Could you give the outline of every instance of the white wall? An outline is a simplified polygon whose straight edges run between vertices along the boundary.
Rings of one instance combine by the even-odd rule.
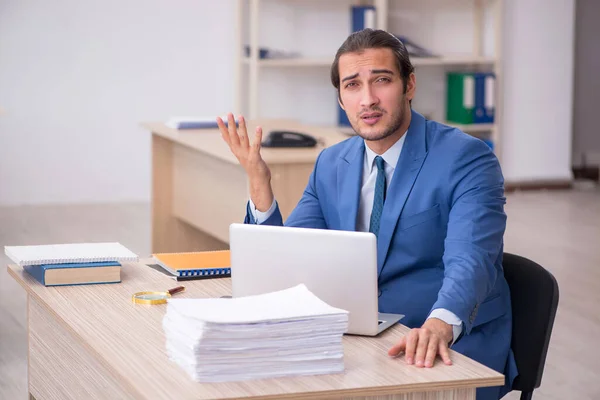
[[[207,0],[146,0],[87,2],[64,0],[43,3],[30,0],[0,0],[0,107],[6,111],[0,118],[0,205],[55,202],[148,201],[150,189],[150,134],[138,126],[141,121],[164,120],[172,115],[220,115],[230,110],[234,103],[233,72],[234,0],[211,1]],[[504,72],[503,167],[507,181],[570,178],[574,0],[505,0]],[[289,1],[296,11],[275,0],[265,0],[272,8],[261,14],[264,44],[282,48],[292,41],[296,50],[315,56],[333,55],[349,30],[349,17],[340,12],[352,2]],[[336,102],[327,67],[308,70],[267,70],[261,77],[262,110],[269,116],[296,117],[312,123],[333,123]],[[414,102],[428,112],[443,74],[417,70],[423,98]],[[460,28],[452,35],[426,35],[424,45],[460,52],[471,49],[471,44],[457,46],[466,28]],[[463,16],[458,11],[446,20],[433,19],[422,25],[414,24],[414,14],[396,13],[391,16],[413,24],[411,30],[427,33]],[[486,53],[491,42],[486,39]]]
[[[504,80],[504,114],[502,130],[503,140],[502,152],[503,172],[507,181],[518,182],[522,181],[571,179],[571,157],[574,45],[575,0],[510,0],[505,3],[505,34],[503,38]]]
[[[217,115],[228,111],[233,105],[233,1],[181,0],[174,2],[163,0],[109,0],[97,1],[59,0],[44,2],[29,0],[0,0],[0,108],[4,108],[4,115],[0,115],[0,204],[87,202],[148,201],[150,190],[150,135],[138,125],[143,121],[163,120],[172,115]]]

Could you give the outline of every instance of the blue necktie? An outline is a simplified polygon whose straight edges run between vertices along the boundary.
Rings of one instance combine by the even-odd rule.
[[[380,225],[380,221],[385,199],[386,185],[386,180],[384,166],[384,161],[382,157],[376,155],[375,160],[378,170],[375,189],[373,205],[370,221],[370,226],[369,231],[378,236]]]

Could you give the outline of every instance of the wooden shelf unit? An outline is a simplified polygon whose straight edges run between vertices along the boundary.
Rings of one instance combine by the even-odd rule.
[[[440,122],[457,127],[467,133],[477,136],[485,136],[493,141],[495,154],[500,158],[501,141],[500,124],[502,113],[502,83],[501,58],[502,14],[503,0],[471,0],[474,32],[472,40],[473,48],[471,54],[455,55],[442,55],[438,57],[426,58],[410,57],[414,67],[451,68],[461,68],[486,69],[494,72],[496,78],[495,99],[495,117],[493,124],[460,124],[439,120]],[[235,88],[236,97],[235,108],[251,119],[265,118],[260,111],[258,82],[261,71],[276,68],[292,69],[313,68],[330,68],[334,56],[328,57],[309,57],[265,59],[259,58],[259,11],[262,3],[268,4],[269,0],[237,0],[236,8],[237,28]],[[370,4],[376,6],[376,28],[387,30],[390,22],[390,3],[394,4],[394,0],[382,0],[360,1],[356,0],[356,4]],[[494,56],[484,55],[484,28],[486,10],[491,11],[493,19],[493,40]],[[246,25],[243,18],[247,18],[249,34],[245,34],[242,27]],[[348,2],[340,2],[340,12],[349,12],[344,7]],[[250,47],[249,56],[243,51],[245,44]],[[291,7],[295,5],[294,0],[282,0],[283,3],[288,2]],[[248,80],[241,78],[247,67]],[[247,110],[241,105],[247,103]],[[314,7],[318,7],[317,1]],[[328,70],[323,73],[329,74]]]

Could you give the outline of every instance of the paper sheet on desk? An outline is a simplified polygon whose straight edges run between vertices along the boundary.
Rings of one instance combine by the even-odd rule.
[[[280,321],[308,317],[312,318],[316,317],[343,314],[347,315],[347,311],[330,306],[312,293],[303,284],[287,289],[261,295],[232,298],[184,299],[168,299],[168,306],[178,313],[187,317],[217,324],[233,324],[267,322]]]
[[[303,284],[283,291],[232,299],[170,299],[163,322],[166,339],[166,346],[170,359],[178,364],[195,380],[205,382],[219,382],[304,374],[334,373],[344,371],[342,336],[348,329],[348,311],[333,308],[312,294]]]

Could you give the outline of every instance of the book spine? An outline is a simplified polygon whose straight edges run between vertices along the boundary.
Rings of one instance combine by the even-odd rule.
[[[45,281],[45,270],[42,266],[38,265],[26,265],[22,267],[25,271],[43,285],[46,286]]]

